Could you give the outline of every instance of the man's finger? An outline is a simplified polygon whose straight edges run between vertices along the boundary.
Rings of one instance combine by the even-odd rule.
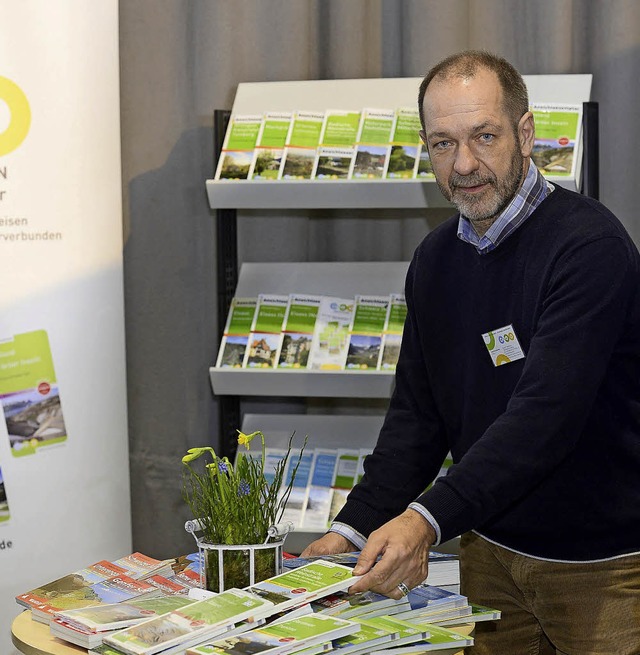
[[[376,563],[377,557],[382,551],[382,547],[372,535],[362,550],[355,567],[353,571],[354,575],[362,576],[368,573]]]

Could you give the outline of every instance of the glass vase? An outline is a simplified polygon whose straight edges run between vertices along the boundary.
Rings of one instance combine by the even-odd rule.
[[[199,539],[198,544],[202,562],[201,581],[203,588],[218,593],[230,588],[244,588],[282,572],[282,556],[284,540],[264,544],[246,545],[211,544]]]

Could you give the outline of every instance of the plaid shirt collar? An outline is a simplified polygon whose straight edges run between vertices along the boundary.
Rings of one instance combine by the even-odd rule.
[[[479,237],[473,228],[469,220],[460,213],[457,235],[461,240],[474,246],[480,254],[485,254],[493,250],[520,226],[526,220],[553,189],[553,185],[548,183],[530,159],[527,175],[521,187],[511,202],[498,217],[483,236]]]

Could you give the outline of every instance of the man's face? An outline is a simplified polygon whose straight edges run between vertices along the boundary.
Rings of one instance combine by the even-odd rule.
[[[461,213],[473,222],[485,221],[496,218],[517,193],[526,172],[533,141],[533,121],[529,111],[522,117],[516,131],[502,104],[502,91],[496,75],[490,71],[479,68],[474,77],[433,80],[427,89],[423,104],[425,131],[422,136],[428,148],[436,180],[443,195],[456,206]]]

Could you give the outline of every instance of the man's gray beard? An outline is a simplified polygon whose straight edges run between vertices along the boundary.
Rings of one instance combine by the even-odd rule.
[[[454,204],[458,211],[472,223],[498,216],[508,205],[518,192],[523,180],[523,165],[524,159],[519,150],[515,148],[507,175],[502,181],[498,181],[494,174],[483,176],[476,172],[468,176],[464,176],[452,173],[449,178],[449,189],[453,189],[453,194],[436,179],[439,188],[445,198]],[[493,191],[493,202],[485,197],[466,197],[460,200],[455,198],[455,187],[460,185],[467,186],[475,186],[488,183]]]

